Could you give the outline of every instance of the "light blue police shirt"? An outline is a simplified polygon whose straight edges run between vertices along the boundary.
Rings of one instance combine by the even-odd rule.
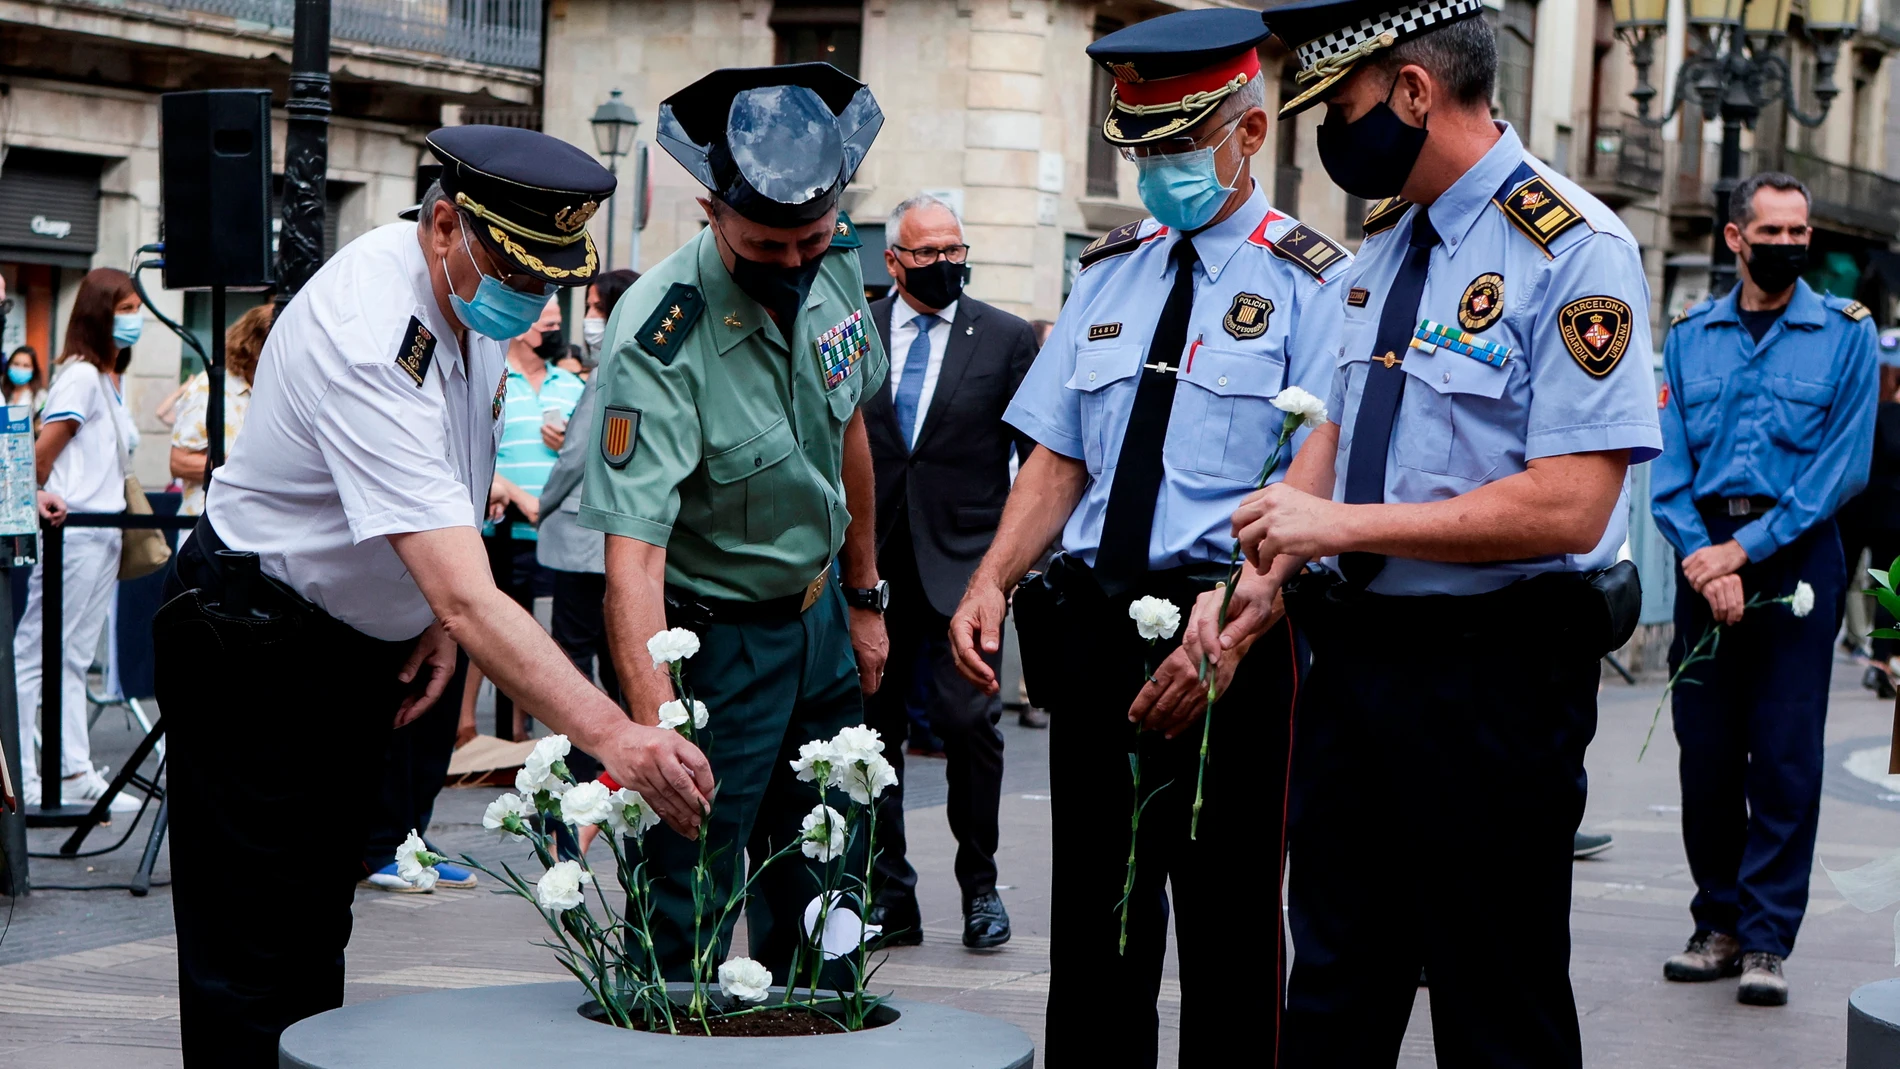
[[[1384,501],[1417,504],[1452,498],[1525,470],[1529,460],[1585,452],[1629,450],[1631,463],[1647,462],[1661,451],[1653,380],[1648,287],[1636,240],[1611,210],[1528,154],[1511,126],[1500,122],[1501,139],[1428,208],[1441,242],[1432,251],[1418,316],[1510,349],[1500,367],[1440,345],[1433,353],[1415,347],[1397,354],[1408,377],[1390,440]],[[1354,428],[1385,298],[1406,255],[1417,205],[1409,205],[1395,225],[1367,237],[1351,269],[1327,290],[1347,304],[1328,410],[1341,429],[1333,497],[1343,501]],[[1628,479],[1598,546],[1588,553],[1492,563],[1445,563],[1390,555],[1369,590],[1391,595],[1484,593],[1540,572],[1596,570],[1614,564],[1628,528]],[[1520,187],[1509,179],[1525,163],[1544,181],[1543,219],[1566,219],[1558,211],[1578,211],[1587,225],[1569,225],[1546,243],[1528,236],[1498,200]],[[1627,315],[1601,313],[1620,304]]]
[[[1269,402],[1286,386],[1297,385],[1322,398],[1331,377],[1342,307],[1329,280],[1348,265],[1351,254],[1270,207],[1258,184],[1235,214],[1192,237],[1196,254],[1194,303],[1183,351],[1161,357],[1180,371],[1163,450],[1164,469],[1150,541],[1149,567],[1156,570],[1207,562],[1226,563],[1233,545],[1231,514],[1255,487],[1285,416]],[[1053,330],[1004,414],[1005,421],[1056,453],[1085,462],[1090,481],[1063,531],[1063,549],[1093,567],[1125,431],[1153,334],[1172,285],[1174,269],[1170,254],[1180,235],[1148,219],[1140,225],[1138,247],[1096,261],[1082,270]],[[1269,481],[1279,480],[1306,431],[1294,437]],[[1310,270],[1285,257],[1314,252],[1324,265]]]
[[[1700,498],[1760,496],[1776,499],[1776,507],[1738,529],[1733,536],[1753,561],[1760,561],[1828,517],[1867,484],[1877,407],[1876,331],[1859,303],[1818,293],[1799,280],[1788,306],[1757,344],[1736,313],[1739,286],[1719,300],[1706,300],[1680,316],[1665,338],[1662,420],[1665,453],[1652,467],[1653,513],[1663,537],[1684,557],[1712,543],[1694,502]]]

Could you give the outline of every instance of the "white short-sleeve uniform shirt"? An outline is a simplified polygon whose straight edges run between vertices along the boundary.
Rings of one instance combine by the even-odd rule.
[[[262,351],[247,418],[209,493],[208,514],[219,536],[231,548],[258,552],[262,569],[338,620],[376,639],[397,640],[420,635],[434,616],[387,540],[389,535],[477,524],[488,497],[500,427],[495,401],[505,367],[505,344],[469,331],[466,354],[437,304],[415,224],[399,223],[379,228],[347,245],[322,268],[279,316]],[[426,362],[417,359],[433,340]]]
[[[118,392],[91,362],[76,358],[59,365],[47,393],[43,422],[72,421],[79,425],[72,439],[55,461],[44,488],[62,498],[72,512],[115,513],[125,510],[124,477],[120,459],[120,443],[135,444],[130,438],[131,423]]]

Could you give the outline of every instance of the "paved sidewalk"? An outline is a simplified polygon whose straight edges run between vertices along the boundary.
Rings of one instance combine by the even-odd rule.
[[[1733,1002],[1734,982],[1680,986],[1662,981],[1659,963],[1690,934],[1686,905],[1693,890],[1680,844],[1674,741],[1665,722],[1644,762],[1634,760],[1661,687],[1628,687],[1613,679],[1605,684],[1599,735],[1590,752],[1591,794],[1585,828],[1615,833],[1615,847],[1575,869],[1573,970],[1589,1066],[1691,1067],[1757,1064],[1784,1069],[1840,1065],[1844,1056],[1845,996],[1860,983],[1892,976],[1892,917],[1861,914],[1841,900],[1817,865],[1810,914],[1789,970],[1794,1002],[1784,1009],[1752,1009]],[[161,888],[142,901],[116,891],[38,893],[20,902],[0,952],[0,1068],[55,1065],[75,1069],[177,1066],[176,987],[168,892]],[[904,997],[945,1002],[1013,1020],[1038,1039],[1049,974],[1047,734],[1019,729],[1010,716],[1001,867],[1017,936],[1007,947],[986,953],[961,949],[958,893],[950,873],[954,846],[942,816],[941,764],[913,758],[912,831],[927,938],[925,946],[892,952],[879,977]],[[540,925],[526,904],[479,889],[420,895],[358,893],[347,997],[355,1002],[424,990],[564,978],[546,952],[533,945]],[[1892,710],[1857,686],[1858,671],[1843,662],[1836,672],[1829,732],[1829,779],[1821,826],[1821,861],[1841,869],[1900,851],[1900,783],[1880,785],[1855,778],[1844,768],[1852,754],[1883,745]],[[444,791],[433,836],[447,848],[497,858],[497,847],[478,828],[479,812],[494,790]],[[39,884],[123,880],[135,861],[142,828],[123,851],[86,862],[36,861]],[[1399,1064],[1410,1069],[1432,1065],[1428,992],[1421,990]],[[1263,888],[1236,884],[1235,954],[1246,955]],[[1164,1064],[1173,1065],[1180,994],[1171,959],[1162,1004]],[[1503,868],[1467,874],[1472,895],[1509,895],[1513,874]],[[130,746],[109,715],[100,728],[100,760],[110,760]],[[270,893],[269,881],[233,873],[232,893]],[[1366,783],[1398,805],[1404,805],[1405,783]],[[34,848],[53,849],[59,837],[40,831]],[[1405,872],[1392,873],[1394,896],[1404,894]],[[325,797],[322,783],[312,779],[312,801]],[[286,835],[302,816],[289,814]]]

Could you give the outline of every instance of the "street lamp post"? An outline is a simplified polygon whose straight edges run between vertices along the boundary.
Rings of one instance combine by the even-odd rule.
[[[1779,99],[1795,121],[1812,128],[1823,123],[1839,90],[1832,79],[1842,41],[1858,27],[1860,0],[1806,0],[1805,34],[1815,48],[1815,113],[1804,112],[1796,102],[1791,68],[1779,49],[1788,32],[1791,0],[1686,0],[1694,50],[1681,67],[1667,112],[1655,119],[1649,113],[1658,91],[1648,76],[1654,60],[1654,41],[1666,28],[1668,0],[1611,0],[1616,31],[1629,45],[1639,84],[1630,93],[1637,106],[1639,122],[1654,129],[1666,125],[1693,95],[1705,122],[1720,117],[1724,127],[1714,209],[1710,278],[1711,294],[1724,295],[1735,282],[1734,256],[1723,238],[1731,193],[1741,177],[1741,129],[1753,126],[1764,106]]]
[[[590,121],[594,134],[598,154],[606,159],[609,172],[617,176],[617,160],[631,151],[639,121],[633,108],[622,100],[622,90],[613,89],[608,101],[599,106]],[[617,198],[608,200],[606,225],[607,231],[604,270],[612,270],[614,265],[615,205]]]
[[[331,107],[331,80],[328,68],[330,45],[330,0],[296,0],[289,97],[286,104],[287,130],[278,252],[277,300],[287,303],[322,264],[326,201],[327,129]],[[222,335],[223,323],[214,327],[214,334]]]

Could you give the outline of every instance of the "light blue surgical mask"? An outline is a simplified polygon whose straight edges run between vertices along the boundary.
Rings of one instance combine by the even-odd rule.
[[[1133,161],[1138,173],[1137,189],[1141,201],[1161,224],[1177,231],[1193,231],[1205,226],[1216,216],[1235,188],[1221,183],[1214,155],[1232,134],[1232,129],[1218,145],[1183,152],[1136,157]]]
[[[113,321],[113,329],[112,336],[115,344],[120,348],[127,348],[136,344],[141,337],[143,320],[143,313],[131,313],[127,314],[115,314]]]
[[[14,366],[8,366],[8,378],[11,383],[18,386],[24,386],[31,382],[34,374],[33,369]]]
[[[467,301],[451,290],[450,303],[457,316],[468,329],[496,340],[506,341],[527,333],[539,320],[550,298],[548,293],[533,294],[514,289],[497,279],[483,273],[474,298]],[[471,264],[479,271],[469,246],[465,228],[462,233],[464,248]]]

